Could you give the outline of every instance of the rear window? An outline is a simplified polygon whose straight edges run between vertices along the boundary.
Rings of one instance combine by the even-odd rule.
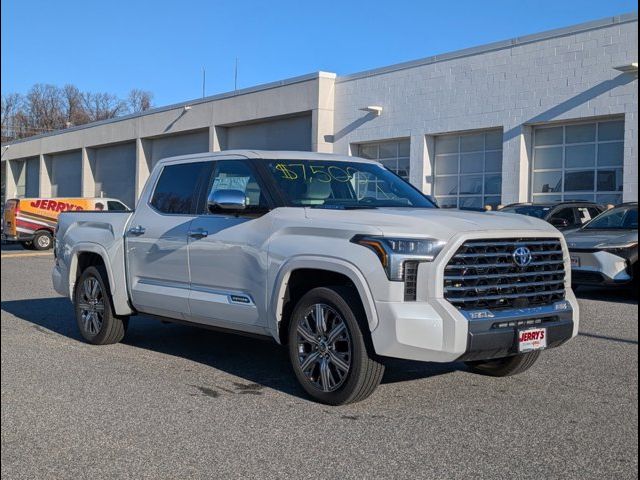
[[[108,200],[107,205],[109,211],[127,211],[128,209],[124,204],[118,201],[109,201]]]
[[[194,202],[199,181],[210,171],[211,162],[196,162],[182,164],[165,166],[156,185],[151,201],[151,205],[157,210],[162,213],[173,214],[189,214],[193,212]]]

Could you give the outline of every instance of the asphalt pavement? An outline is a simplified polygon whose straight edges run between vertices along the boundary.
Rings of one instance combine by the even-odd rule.
[[[590,290],[580,291],[582,314],[580,335],[563,347],[545,352],[538,363],[522,376],[498,379],[472,374],[461,364],[434,364],[389,360],[383,383],[369,400],[344,407],[329,407],[309,401],[295,381],[284,350],[270,342],[134,317],[123,344],[93,347],[80,341],[70,301],[55,294],[50,283],[51,254],[37,255],[3,246],[1,268],[1,434],[3,479],[217,478],[317,478],[338,479],[493,478],[506,479],[545,478],[638,478],[638,303],[627,293]]]

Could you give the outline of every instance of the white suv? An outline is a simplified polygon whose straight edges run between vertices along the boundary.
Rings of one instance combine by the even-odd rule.
[[[316,400],[330,404],[343,404],[367,398],[382,380],[384,356],[434,362],[465,361],[475,371],[502,377],[529,369],[543,349],[558,346],[578,333],[578,308],[571,286],[569,256],[562,235],[547,222],[519,215],[465,212],[439,209],[419,191],[377,162],[335,155],[295,152],[234,151],[186,156],[163,160],[154,168],[134,212],[112,213],[65,213],[60,216],[53,281],[57,291],[74,300],[79,328],[85,339],[98,345],[122,340],[130,316],[142,313],[170,320],[267,336],[288,347],[293,370],[303,388]]]

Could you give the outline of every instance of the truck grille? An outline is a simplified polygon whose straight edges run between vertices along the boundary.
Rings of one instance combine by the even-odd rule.
[[[464,243],[456,253],[445,268],[444,281],[444,296],[448,301],[461,310],[485,309],[496,310],[520,308],[548,305],[565,298],[565,270],[562,246],[559,239],[547,238],[516,238],[495,240],[471,240]]]

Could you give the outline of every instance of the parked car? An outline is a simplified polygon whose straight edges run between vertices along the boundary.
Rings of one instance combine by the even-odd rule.
[[[578,285],[619,285],[628,284],[633,285],[637,290],[638,274],[638,203],[626,203],[607,211],[579,229],[567,232],[566,237],[570,250],[573,284]]]
[[[563,202],[543,204],[521,203],[508,205],[501,209],[500,212],[509,213],[514,213],[531,216],[545,220],[560,230],[565,230],[579,227],[587,223],[605,210],[605,207],[591,202]]]
[[[335,405],[363,400],[375,390],[384,372],[382,356],[433,362],[465,361],[473,371],[496,376],[514,375],[530,368],[545,348],[558,347],[578,333],[578,306],[570,287],[568,251],[563,236],[548,223],[531,217],[437,209],[423,194],[375,161],[319,153],[232,151],[178,157],[160,161],[153,169],[134,212],[64,213],[60,216],[52,278],[56,290],[73,301],[80,333],[89,343],[106,344],[122,340],[131,315],[145,313],[166,320],[265,336],[287,346],[295,375],[306,392],[317,401]]]
[[[43,250],[50,249],[53,245],[53,238],[59,214],[66,211],[126,211],[130,209],[119,200],[111,198],[26,198],[20,199],[14,198],[7,200],[2,217],[3,221],[2,239],[11,242],[18,242],[28,249]]]

